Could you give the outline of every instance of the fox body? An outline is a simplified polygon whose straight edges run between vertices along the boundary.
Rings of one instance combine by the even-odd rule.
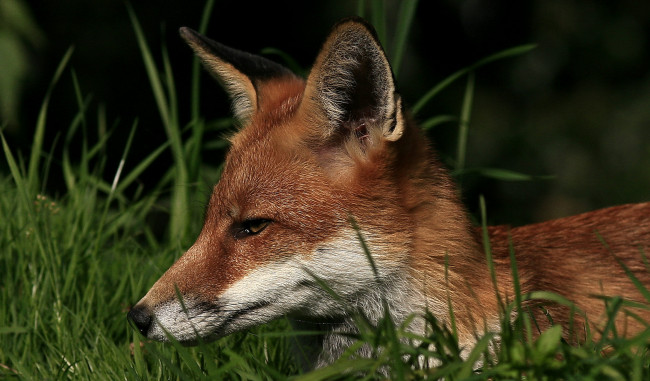
[[[167,340],[167,334],[188,345],[200,339],[210,340],[284,316],[293,318],[298,326],[323,323],[324,334],[314,341],[314,351],[307,361],[316,368],[334,361],[350,342],[344,332],[355,332],[350,310],[360,311],[376,323],[384,314],[386,305],[398,324],[408,316],[429,311],[446,324],[452,307],[461,347],[470,348],[480,333],[499,330],[499,309],[479,231],[472,226],[448,172],[437,159],[425,137],[406,112],[395,86],[389,63],[371,27],[358,18],[337,23],[322,48],[306,81],[275,62],[224,46],[184,27],[180,34],[231,97],[234,113],[243,127],[233,137],[221,179],[214,188],[206,211],[204,225],[196,241],[129,312],[129,318],[148,339]],[[514,249],[522,292],[553,291],[576,303],[596,332],[604,320],[605,302],[595,295],[618,296],[637,301],[643,301],[620,261],[646,286],[650,285],[650,276],[642,261],[642,253],[650,254],[650,202],[614,207],[558,220],[515,228],[493,227],[488,229],[500,297],[511,300],[515,297],[510,264],[510,245]],[[555,324],[585,323],[581,315],[571,316],[567,308],[547,307]],[[617,321],[619,332],[634,333],[647,327],[643,322],[621,315]],[[648,310],[634,310],[644,320],[650,320]],[[537,320],[543,329],[550,319],[541,315]],[[424,328],[416,321],[411,327],[416,330]]]

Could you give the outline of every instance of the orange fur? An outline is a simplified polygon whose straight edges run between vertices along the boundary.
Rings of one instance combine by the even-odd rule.
[[[350,328],[347,312],[315,287],[314,274],[330,284],[349,303],[377,319],[383,306],[375,300],[387,299],[398,322],[410,313],[422,313],[427,307],[443,322],[450,321],[447,301],[450,297],[461,344],[468,348],[485,328],[497,331],[500,311],[480,239],[457,195],[456,187],[416,124],[404,113],[385,57],[370,27],[358,19],[339,24],[330,35],[306,82],[259,57],[253,66],[240,65],[241,55],[188,30],[181,32],[212,73],[232,87],[234,108],[241,111],[244,127],[233,137],[221,180],[215,187],[206,212],[205,224],[195,244],[162,277],[128,315],[147,336],[163,340],[162,327],[184,342],[193,342],[197,335],[211,339],[284,315],[319,321],[324,319],[344,331]],[[523,292],[553,291],[577,303],[597,332],[603,322],[604,302],[593,295],[619,296],[636,301],[644,301],[617,261],[629,267],[643,284],[650,287],[650,274],[640,258],[650,252],[650,203],[610,208],[538,224],[514,228],[490,227],[489,232],[501,299],[512,301],[514,292],[509,255],[512,242]],[[332,361],[343,349],[334,327],[321,344],[321,353],[310,362],[317,367]],[[350,222],[351,217],[359,226],[379,271],[373,277]],[[617,323],[621,332],[630,334],[646,328],[646,324],[621,315]],[[566,308],[548,306],[553,322],[566,325],[573,319]],[[540,327],[548,326],[546,317],[529,301]],[[265,229],[253,232],[245,229],[253,221],[264,221]],[[176,288],[187,302],[187,311],[177,306]],[[256,77],[258,68],[264,67],[278,75]],[[634,309],[636,314],[649,322],[648,309]],[[584,319],[576,317],[578,330]]]

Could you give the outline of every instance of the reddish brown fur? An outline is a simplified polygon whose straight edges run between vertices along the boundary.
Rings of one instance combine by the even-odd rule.
[[[256,84],[257,109],[240,133],[233,137],[222,178],[215,187],[208,208],[204,227],[192,248],[167,271],[141,303],[150,308],[175,298],[175,285],[183,295],[205,300],[216,300],[232,284],[262,265],[294,255],[312,255],[314,248],[349,227],[349,217],[353,217],[360,227],[373,235],[371,248],[379,266],[400,268],[408,276],[409,286],[421,295],[423,305],[431,307],[444,322],[448,317],[446,299],[451,299],[461,342],[469,343],[476,332],[482,332],[485,325],[494,330],[500,313],[480,238],[457,197],[456,188],[446,170],[435,157],[419,128],[408,118],[399,121],[400,137],[389,140],[375,119],[352,120],[340,131],[331,130],[326,114],[317,98],[318,74],[330,57],[321,53],[307,82],[289,75]],[[617,261],[616,257],[629,267],[644,285],[650,286],[650,274],[642,262],[641,252],[650,254],[650,202],[610,208],[557,220],[515,228],[491,227],[489,231],[501,298],[512,301],[514,292],[507,242],[512,241],[523,292],[550,291],[565,296],[585,312],[593,328],[598,330],[603,321],[604,302],[593,295],[620,296],[633,300],[644,301]],[[232,227],[250,218],[262,218],[274,221],[260,234],[239,241],[233,237]],[[633,319],[621,317],[618,322],[621,332],[632,333],[646,327]],[[566,324],[571,320],[567,309],[550,306],[549,310],[555,323]],[[650,311],[635,309],[635,313],[650,322]],[[352,23],[345,32],[366,33]],[[536,320],[544,326],[546,317],[539,315]],[[332,46],[331,38],[322,51],[327,52]],[[364,131],[362,140],[356,134],[360,127]],[[583,320],[579,317],[576,321],[578,329]]]
[[[546,222],[511,229],[501,226],[489,228],[493,253],[501,271],[500,277],[505,285],[510,284],[509,269],[509,242],[511,242],[515,253],[523,292],[540,291],[550,291],[561,295],[574,302],[589,318],[596,337],[606,320],[605,302],[597,296],[621,296],[631,301],[644,302],[643,298],[617,260],[623,262],[646,287],[650,284],[650,269],[643,264],[641,256],[650,253],[650,229],[648,221],[650,214],[650,203],[617,206]],[[619,333],[626,334],[633,333],[645,328],[650,320],[650,313],[646,310],[630,309],[646,321],[640,322],[622,313],[618,315],[617,326]],[[550,314],[554,321],[566,324],[570,318],[568,308],[549,307]],[[547,326],[548,318],[542,315],[542,309],[533,309],[539,312],[537,320],[543,326]],[[578,328],[577,335],[582,336],[580,328],[584,321],[579,314],[573,317]]]

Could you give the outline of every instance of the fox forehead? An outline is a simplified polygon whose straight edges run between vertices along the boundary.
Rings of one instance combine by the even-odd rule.
[[[294,135],[298,132],[293,124],[286,128],[287,121],[295,118],[297,109],[300,105],[305,88],[304,80],[296,76],[273,79],[256,88],[259,106],[250,118],[245,121],[245,125],[229,139],[232,145],[231,152],[239,148],[250,149],[257,142],[279,133]]]
[[[245,150],[231,152],[220,181],[214,187],[210,202],[209,208],[215,208],[214,212],[220,215],[227,215],[237,221],[256,218],[278,219],[284,210],[300,210],[303,216],[310,209],[317,210],[321,201],[327,203],[329,209],[336,209],[339,204],[339,197],[335,185],[329,182],[313,159],[306,153],[300,150],[274,146],[269,142],[260,142],[254,147],[249,147]],[[309,204],[304,203],[309,198]]]
[[[294,94],[289,94],[282,100],[278,101],[275,109],[266,110],[257,113],[247,125],[231,139],[232,144],[226,159],[224,170],[220,180],[214,187],[207,211],[206,222],[226,219],[237,222],[249,219],[263,218],[287,225],[297,224],[308,225],[308,221],[324,223],[326,221],[330,224],[339,218],[345,221],[341,192],[336,183],[325,175],[317,160],[313,151],[308,147],[307,136],[301,133],[309,128],[294,111],[301,98]]]

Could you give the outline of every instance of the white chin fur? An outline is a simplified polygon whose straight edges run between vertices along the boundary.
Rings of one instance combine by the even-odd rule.
[[[177,299],[154,308],[155,322],[147,337],[166,342],[168,333],[181,342],[192,343],[197,341],[197,336],[209,340],[273,320],[285,315],[329,318],[344,315],[347,309],[358,307],[362,299],[380,300],[382,296],[391,295],[387,290],[396,279],[391,279],[394,274],[382,273],[380,265],[377,279],[354,231],[349,231],[346,237],[338,238],[320,246],[307,256],[297,255],[281,262],[270,263],[252,271],[227,289],[217,301],[204,301],[188,296],[183,301],[185,309]],[[322,281],[348,304],[344,306],[321,287],[316,278]],[[405,295],[399,291],[396,295]]]

